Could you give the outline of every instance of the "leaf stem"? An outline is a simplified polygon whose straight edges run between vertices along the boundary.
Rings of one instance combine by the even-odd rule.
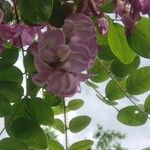
[[[66,109],[66,103],[64,98],[63,97],[63,102],[64,106],[63,104],[64,108],[64,117],[65,131],[65,144],[66,150],[68,150],[68,134],[67,130],[68,130],[67,126],[67,122]]]
[[[5,130],[5,127],[1,130],[0,135],[0,137]]]
[[[87,80],[88,83],[94,90],[99,96],[99,97],[102,102],[105,101],[106,101],[106,99],[94,86],[88,81]],[[112,104],[111,101],[107,100],[107,101],[115,110],[119,112],[119,109]]]
[[[26,86],[26,94],[24,95],[27,95],[27,81],[28,75],[26,69],[24,65],[25,59],[25,52],[27,51],[24,50],[22,40],[20,35],[20,39],[21,47],[20,46],[21,50],[23,59],[23,64],[25,72],[22,74],[25,75],[26,84],[25,82]],[[16,0],[13,0],[14,8],[16,17],[16,21],[19,25],[20,24],[19,17],[18,13],[17,8]]]
[[[99,58],[96,58],[98,62],[98,63],[102,68],[103,66],[103,68],[108,74],[116,84],[122,92],[123,93],[125,93],[124,94],[131,102],[134,106],[136,106],[139,111],[143,113],[143,112],[138,106],[126,92],[127,91],[124,91],[124,90],[115,78],[111,73],[105,66],[101,61]]]

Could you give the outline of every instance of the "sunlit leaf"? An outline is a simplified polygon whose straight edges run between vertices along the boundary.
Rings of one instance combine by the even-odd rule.
[[[53,107],[57,106],[62,102],[62,98],[52,94],[48,92],[44,92],[44,97],[47,102]]]
[[[146,112],[150,114],[150,95],[146,98],[144,106]]]
[[[70,150],[87,150],[91,148],[94,142],[90,140],[82,140],[84,141],[80,141],[75,143],[71,145]]]
[[[126,125],[133,126],[139,126],[145,124],[148,118],[147,114],[145,114],[145,113],[138,110],[137,107],[133,106],[128,106],[124,108],[119,111],[117,118],[120,122]]]
[[[124,77],[125,77],[130,74],[137,69],[140,64],[140,60],[139,56],[136,56],[133,61],[132,63],[126,65],[122,63],[118,60],[116,59],[115,61],[114,59],[111,65],[111,70],[113,74],[117,77],[123,78]]]
[[[84,129],[90,124],[91,120],[92,119],[88,116],[80,116],[73,118],[69,123],[69,128],[71,132],[75,133],[79,132]]]
[[[144,67],[137,70],[133,73],[127,78],[127,85],[126,83],[127,90],[130,94],[135,95],[141,94],[146,92],[150,90],[150,67],[146,66],[148,67]]]
[[[63,145],[58,142],[59,141],[53,140],[49,140],[48,142],[49,150],[64,150],[64,149]]]
[[[134,29],[133,33],[127,37],[128,39],[128,41],[131,47],[135,52],[136,53],[143,57],[148,58],[150,58],[150,31],[149,29],[150,25],[150,20],[148,18],[144,18],[143,16],[143,18],[139,20]]]
[[[64,123],[59,119],[54,119],[54,122],[52,127],[57,130],[58,130],[62,133],[64,133],[65,127]]]
[[[106,95],[109,100],[117,100],[125,97],[125,95],[116,83],[112,80],[107,84],[105,91]],[[126,91],[126,80],[121,80],[123,81],[118,81],[119,85],[121,86],[124,91]]]
[[[109,45],[113,53],[121,62],[125,64],[129,64],[132,63],[133,60],[135,56],[135,54],[132,50],[128,44],[125,34],[125,32],[124,27],[118,24],[114,23],[113,24],[111,21],[108,35],[108,39]]]
[[[84,101],[80,99],[76,99],[69,101],[68,106],[68,108],[71,110],[75,110],[79,109],[84,105]]]
[[[98,83],[102,82],[108,79],[109,77],[108,73],[107,73],[101,65],[97,62],[96,62],[94,66],[88,71],[94,75],[90,78],[90,79],[95,82]],[[109,71],[111,63],[110,61],[109,61],[103,61],[103,63]]]

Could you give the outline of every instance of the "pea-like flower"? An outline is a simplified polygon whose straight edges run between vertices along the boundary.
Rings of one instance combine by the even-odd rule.
[[[38,73],[33,76],[33,82],[40,86],[46,86],[49,92],[62,97],[66,97],[73,96],[75,93],[80,92],[80,82],[88,79],[89,75],[87,74],[83,74],[83,72],[88,70],[91,65],[91,59],[95,53],[97,50],[97,46],[95,45],[96,50],[90,48],[93,41],[89,41],[88,38],[95,36],[95,32],[93,24],[91,24],[91,20],[84,20],[83,15],[79,14],[81,15],[73,16],[65,21],[64,30],[48,26],[47,25],[47,30],[43,32],[39,29],[38,38],[38,42],[32,44],[29,48],[30,52],[34,57],[34,62]],[[77,22],[81,19],[78,18],[82,18],[83,20],[81,22]],[[67,28],[69,24],[71,24],[70,28]],[[94,54],[92,54],[92,50],[93,50]]]

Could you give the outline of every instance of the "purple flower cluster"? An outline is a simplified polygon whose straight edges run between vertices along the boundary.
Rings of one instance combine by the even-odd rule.
[[[143,15],[148,14],[150,17],[150,0],[129,0],[121,1],[123,0],[118,0],[117,3],[116,9],[116,13],[120,18],[121,16],[122,21],[124,24],[127,30],[127,33],[130,34],[134,28],[134,27],[136,23],[140,18],[141,16],[141,12]]]
[[[88,70],[94,62],[98,49],[96,41],[96,37],[95,28],[93,23],[91,19],[87,16],[81,13],[75,14],[66,19],[64,24],[62,28],[56,28],[47,24],[36,27],[32,27],[26,26],[22,24],[7,25],[2,23],[4,15],[1,9],[0,11],[0,54],[2,54],[4,50],[4,44],[9,41],[15,46],[19,48],[19,47],[27,45],[34,58],[35,65],[37,70],[37,74],[33,76],[33,82],[38,85],[42,86],[46,86],[50,92],[59,96],[66,97],[71,96],[80,91],[80,82],[88,79],[89,75],[82,73]]]
[[[0,54],[2,54],[4,50],[4,44],[9,41],[10,42],[15,46],[19,48],[19,47],[23,46],[30,45],[33,39],[34,36],[35,38],[35,33],[36,33],[34,28],[19,24],[12,25],[2,24],[4,15],[2,10],[0,8]]]
[[[34,60],[37,71],[37,74],[33,76],[33,82],[38,85],[47,87],[48,91],[59,96],[66,97],[72,96],[76,93],[80,91],[79,87],[81,81],[85,81],[90,76],[87,74],[83,74],[83,72],[90,68],[93,63],[95,59],[98,48],[96,41],[95,29],[92,20],[88,17],[82,14],[74,14],[65,20],[64,26],[60,29],[50,26],[51,25],[46,26],[45,31],[38,30],[38,42],[33,43],[29,48],[30,51],[34,57]]]

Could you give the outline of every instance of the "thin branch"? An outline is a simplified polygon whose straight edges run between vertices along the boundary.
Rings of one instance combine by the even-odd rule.
[[[103,66],[103,68],[108,74],[116,84],[122,92],[123,93],[125,93],[124,94],[131,102],[134,106],[136,106],[139,111],[143,113],[143,112],[138,106],[126,92],[127,91],[124,91],[124,90],[115,78],[111,73],[108,69],[107,71],[107,69],[104,64],[103,64],[99,58],[97,58],[98,63],[102,68]]]
[[[5,130],[5,127],[1,130],[0,135],[0,137]]]
[[[111,101],[107,100],[106,99],[93,85],[88,81],[87,80],[88,83],[94,90],[98,95],[102,102],[105,101],[107,101],[115,110],[119,112],[119,109],[112,104]]]
[[[67,133],[68,130],[67,125],[67,121],[66,110],[66,106],[65,99],[63,99],[64,109],[64,116],[65,130],[65,144],[66,150],[68,150],[68,131]]]
[[[17,9],[17,4],[16,0],[13,0],[14,8],[16,17],[16,21],[19,25],[19,22],[20,24],[19,17]],[[24,66],[25,53],[25,49],[24,51],[21,35],[20,38],[21,48],[20,46],[22,53],[23,60],[23,64]],[[26,90],[27,88],[27,78],[28,76],[25,66],[24,67],[25,72],[24,73],[26,81]],[[27,89],[26,91],[26,96],[27,94]]]

